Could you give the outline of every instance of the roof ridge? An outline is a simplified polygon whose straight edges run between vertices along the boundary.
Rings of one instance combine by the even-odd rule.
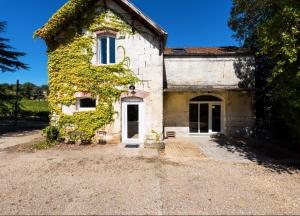
[[[81,13],[88,7],[93,4],[97,3],[97,0],[68,0],[64,5],[53,14],[46,24],[45,24],[39,29],[34,32],[34,37],[40,37],[45,40],[50,38],[58,33],[58,32],[66,22],[76,15],[76,14]],[[113,0],[120,4],[123,4],[123,7],[127,7],[128,10],[133,13],[146,24],[152,27],[152,29],[158,31],[156,32],[165,39],[167,38],[167,32],[147,16],[139,9],[133,4],[128,0]]]
[[[223,46],[221,47],[199,47],[179,48],[168,48],[170,47],[165,48],[164,53],[166,55],[172,55],[176,56],[181,55],[179,56],[198,55],[234,55],[247,54],[251,54],[251,50],[247,48],[234,46]]]
[[[213,48],[236,48],[243,49],[247,49],[247,48],[236,46],[193,46],[189,47],[166,47],[166,49],[198,49]]]

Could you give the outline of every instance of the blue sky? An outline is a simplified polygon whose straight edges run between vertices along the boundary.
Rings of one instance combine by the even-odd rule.
[[[187,0],[183,1],[177,0],[130,0],[157,23],[165,29],[169,34],[167,47],[198,47],[239,45],[232,37],[232,33],[227,24],[232,3],[231,0]],[[40,85],[48,82],[46,46],[42,40],[32,38],[33,32],[44,24],[56,10],[62,6],[67,0],[1,0],[0,15],[0,20],[7,21],[8,26],[5,34],[0,36],[11,39],[10,45],[14,46],[18,51],[22,51],[28,54],[20,60],[30,65],[29,71],[22,70],[12,73],[0,73],[0,83],[8,82],[13,84],[18,78],[21,83],[30,82]]]

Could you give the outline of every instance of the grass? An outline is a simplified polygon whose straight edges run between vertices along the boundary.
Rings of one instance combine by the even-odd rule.
[[[48,103],[47,101],[31,100],[26,99],[22,99],[20,102],[20,110],[21,118],[33,118],[43,120],[47,120],[48,122],[49,110]]]
[[[56,145],[56,143],[50,143],[46,141],[40,141],[33,144],[33,149],[40,150],[45,150],[52,147]]]
[[[46,101],[31,100],[27,99],[22,99],[20,102],[20,106],[22,110],[26,111],[35,112],[49,112],[48,102]]]
[[[25,99],[21,99],[19,102],[19,114],[21,118],[31,118],[31,117],[47,119],[49,115],[49,109],[48,102],[46,101],[33,100]],[[14,115],[14,106],[15,100],[11,99],[11,100],[0,101],[0,117],[13,117]]]

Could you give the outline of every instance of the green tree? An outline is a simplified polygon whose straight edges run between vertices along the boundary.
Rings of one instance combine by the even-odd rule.
[[[30,99],[34,99],[35,97],[36,92],[37,94],[37,88],[38,88],[35,84],[28,82],[25,83],[21,85],[20,86],[20,95],[25,98]]]
[[[40,86],[40,87],[43,94],[45,97],[45,93],[47,96],[49,93],[49,86],[45,84],[43,85]]]
[[[42,87],[36,86],[33,90],[32,95],[33,99],[38,100],[40,100],[44,98],[43,92],[41,88]]]
[[[257,61],[257,74],[259,78],[263,77],[264,82],[259,86],[260,90],[267,86],[272,96],[273,102],[273,116],[280,117],[283,121],[287,125],[292,136],[300,143],[300,63],[299,59],[300,47],[300,1],[296,0],[234,0],[229,22],[229,26],[234,30],[236,38],[247,47],[251,48],[256,53]]]
[[[9,40],[5,38],[0,37],[0,71],[5,72],[12,72],[18,69],[28,69],[28,66],[25,64],[19,61],[18,58],[24,56],[25,54],[26,53],[13,51],[15,49],[9,45],[8,44]],[[5,31],[6,23],[2,21],[0,21],[0,33],[4,33]]]

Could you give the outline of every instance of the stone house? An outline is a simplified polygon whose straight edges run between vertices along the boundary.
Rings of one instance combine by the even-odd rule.
[[[132,27],[131,34],[116,31],[112,29],[100,28],[94,32],[84,32],[84,34],[91,34],[95,36],[95,42],[92,48],[93,52],[92,64],[100,66],[119,62],[125,57],[121,46],[126,50],[126,54],[130,59],[129,69],[139,78],[140,82],[128,86],[128,92],[123,94],[114,104],[115,111],[114,122],[105,128],[107,142],[133,144],[142,143],[154,134],[159,135],[160,140],[169,136],[184,137],[210,135],[216,133],[232,134],[239,133],[249,133],[254,122],[255,117],[254,112],[254,57],[245,49],[233,47],[185,48],[166,48],[167,32],[159,26],[127,0],[89,0],[98,11],[109,9],[123,15],[122,19]],[[76,104],[61,106],[62,112],[71,116],[75,112],[95,111],[97,101],[87,93],[76,92]],[[62,21],[67,25],[68,19],[72,19],[71,14],[67,14]],[[65,31],[62,27],[53,33],[54,37]],[[49,23],[56,21],[52,19],[41,29],[45,30]],[[38,32],[35,34],[44,39],[46,38]]]

